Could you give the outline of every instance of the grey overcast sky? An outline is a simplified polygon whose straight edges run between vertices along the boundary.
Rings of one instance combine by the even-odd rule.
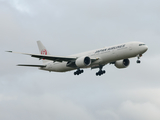
[[[0,119],[3,120],[160,120],[160,46],[160,0],[95,0],[0,0],[0,53],[1,57],[0,76]],[[45,71],[41,71],[36,68],[16,67],[17,63],[42,64],[39,60],[28,56],[6,53],[5,50],[11,50],[19,52],[39,53],[36,43],[37,40],[41,40],[51,54],[64,56],[103,47],[131,41],[140,41],[145,43],[149,46],[149,50],[145,53],[141,59],[142,63],[139,65],[136,64],[136,58],[132,59],[130,66],[126,69],[119,70],[114,65],[106,65],[104,68],[108,73],[100,77],[94,76],[98,69],[92,70],[86,69],[84,73],[79,76],[74,76],[73,71],[65,73],[50,73]]]

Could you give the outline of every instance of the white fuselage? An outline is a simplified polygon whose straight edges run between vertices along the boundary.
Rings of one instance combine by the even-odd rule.
[[[87,56],[91,58],[97,59],[96,61],[91,63],[89,66],[83,67],[84,68],[90,68],[102,65],[103,66],[109,63],[114,62],[116,61],[125,59],[135,57],[139,55],[141,55],[146,52],[148,48],[144,43],[140,42],[129,42],[127,43],[121,44],[108,47],[106,47],[99,49],[93,50],[91,51],[78,54],[72,55],[70,56],[79,58],[77,57]],[[46,64],[47,66],[39,69],[43,70],[59,72],[64,72],[72,70],[77,69],[77,68],[67,66],[67,62],[55,62],[51,61]]]

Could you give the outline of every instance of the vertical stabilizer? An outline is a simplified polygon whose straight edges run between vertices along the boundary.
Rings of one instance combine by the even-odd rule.
[[[39,50],[40,54],[45,55],[50,55],[50,54],[45,47],[41,42],[42,41],[37,41],[37,43]],[[50,62],[50,60],[46,60],[44,59],[42,60],[44,64],[48,62]]]

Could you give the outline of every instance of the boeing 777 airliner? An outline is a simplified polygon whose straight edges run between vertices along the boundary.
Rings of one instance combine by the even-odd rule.
[[[105,70],[102,70],[103,66],[110,63],[110,64],[114,64],[117,68],[124,68],[128,67],[130,63],[129,58],[135,57],[139,58],[137,59],[137,63],[140,63],[140,58],[144,52],[145,53],[148,49],[148,46],[145,44],[141,42],[130,42],[112,46],[98,49],[82,53],[69,56],[66,57],[62,56],[54,56],[50,55],[46,48],[44,46],[40,41],[37,41],[38,46],[39,48],[40,54],[36,54],[20,53],[22,54],[29,55],[32,57],[38,58],[43,61],[43,64],[41,65],[36,65],[22,64],[18,64],[18,66],[24,66],[35,67],[39,67],[40,70],[52,71],[57,72],[64,72],[73,70],[77,69],[76,70],[74,73],[74,75],[78,75],[84,72],[82,69],[87,68],[96,69],[94,68],[99,68],[99,71],[95,74],[98,76],[100,76],[105,73]],[[9,51],[8,52],[16,53],[17,52]]]

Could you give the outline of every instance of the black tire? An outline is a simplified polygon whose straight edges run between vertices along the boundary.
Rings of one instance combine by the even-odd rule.
[[[139,60],[137,60],[137,63],[141,63],[141,61]]]
[[[96,77],[97,76],[100,74],[96,73]]]
[[[85,72],[83,71],[85,70],[81,70],[81,73]]]

